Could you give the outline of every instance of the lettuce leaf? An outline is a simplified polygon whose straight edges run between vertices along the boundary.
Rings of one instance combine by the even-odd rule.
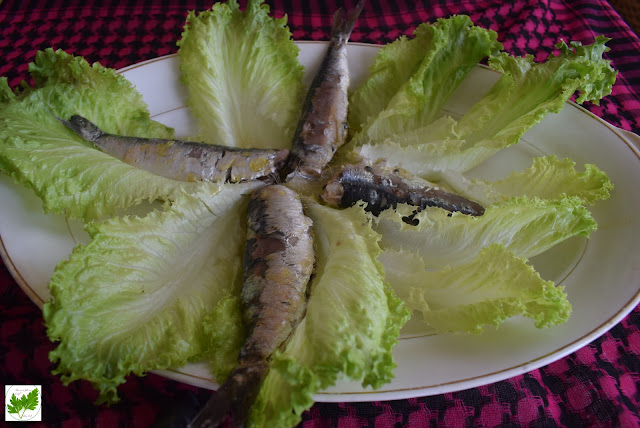
[[[532,56],[517,58],[503,52],[490,58],[488,66],[503,73],[493,87],[458,120],[445,116],[434,122],[411,127],[399,128],[389,121],[385,122],[386,129],[372,134],[366,139],[356,136],[352,145],[361,145],[354,150],[359,155],[373,161],[384,158],[390,163],[399,165],[415,174],[428,178],[438,171],[449,170],[464,172],[483,162],[498,151],[518,142],[521,136],[549,113],[557,113],[576,91],[580,92],[576,102],[591,101],[597,103],[600,98],[609,94],[617,73],[602,56],[608,49],[605,44],[609,39],[599,35],[591,45],[586,46],[573,42],[569,45],[563,42],[556,46],[561,52],[556,56],[552,55],[544,62],[535,64]]]
[[[430,269],[440,269],[448,265],[455,266],[471,262],[483,247],[496,243],[502,244],[518,257],[532,257],[573,236],[587,236],[598,227],[589,211],[581,204],[581,200],[575,197],[556,200],[545,200],[524,197],[510,199],[502,203],[487,207],[483,215],[475,217],[457,213],[452,214],[440,208],[428,208],[414,215],[414,207],[402,206],[395,212],[387,210],[379,216],[375,230],[382,234],[381,244],[384,249],[404,249],[417,252],[425,261],[426,266]],[[410,226],[401,219],[412,215],[420,222],[417,226]]]
[[[211,351],[203,355],[202,360],[209,362],[214,379],[224,380],[238,363],[238,354],[246,338],[246,331],[242,314],[241,298],[238,290],[234,289],[219,300],[209,315],[204,319],[203,324],[204,333],[210,343],[208,347]]]
[[[495,181],[476,179],[468,179],[464,174],[451,170],[441,171],[438,176],[439,183],[444,183],[452,191],[487,206],[503,201],[512,197],[524,196],[550,200],[573,196],[580,198],[583,204],[590,205],[600,200],[608,199],[613,188],[613,184],[605,173],[593,164],[584,164],[584,171],[578,172],[575,167],[575,162],[568,158],[560,159],[554,155],[534,158],[530,167],[521,171],[515,171],[505,178]]]
[[[335,382],[341,374],[376,388],[389,381],[393,376],[394,363],[390,352],[397,341],[400,327],[408,320],[409,312],[384,280],[384,272],[381,265],[376,259],[380,251],[377,241],[379,237],[372,229],[364,211],[359,207],[337,210],[306,201],[306,213],[314,222],[317,264],[317,272],[310,286],[310,296],[306,315],[292,335],[283,352],[276,353],[272,358],[272,368],[253,407],[250,421],[253,426],[292,426],[299,422],[301,413],[313,404],[312,395]]]
[[[422,258],[416,253],[404,250],[387,250],[381,254],[380,259],[385,268],[386,277],[398,295],[411,310],[422,312],[424,322],[429,325],[434,333],[444,333],[451,332],[480,334],[487,324],[497,326],[508,318],[518,315],[533,318],[536,327],[541,328],[565,322],[570,316],[571,306],[562,287],[556,287],[553,282],[543,280],[531,265],[500,244],[492,244],[481,249],[472,261],[464,265],[448,266],[436,271],[427,269]]]
[[[172,138],[172,129],[150,119],[147,107],[141,96],[124,77],[96,63],[91,65],[81,57],[75,57],[60,50],[48,49],[37,53],[35,62],[28,66],[35,82],[33,88],[25,85],[15,94],[7,87],[5,79],[0,112],[0,170],[33,191],[42,199],[45,212],[62,213],[69,217],[88,220],[104,217],[147,201],[176,198],[183,190],[194,191],[205,188],[214,190],[215,186],[209,183],[182,183],[155,175],[127,164],[94,148],[57,121],[53,115],[63,118],[79,113],[98,124],[107,132],[126,135],[163,138]]]
[[[71,55],[61,50],[48,49],[36,53],[35,61],[29,64],[29,72],[34,81],[34,87],[23,86],[18,95],[18,99],[37,93],[36,99],[30,98],[31,103],[28,107],[34,108],[37,101],[42,103],[39,107],[47,107],[60,117],[66,118],[73,114],[80,114],[93,121],[99,122],[102,129],[108,133],[131,135],[143,135],[160,138],[172,138],[173,130],[150,119],[146,104],[141,95],[131,83],[113,69],[103,67],[99,63],[89,64],[84,58]]]
[[[381,244],[384,250],[379,259],[383,263],[387,279],[398,295],[411,310],[420,312],[433,333],[481,333],[487,325],[497,326],[511,316],[522,315],[533,319],[537,328],[564,323],[571,314],[571,306],[562,288],[542,279],[532,266],[528,264],[527,259],[543,252],[564,240],[574,236],[588,237],[597,225],[579,197],[564,197],[553,200],[522,197],[514,198],[489,206],[482,216],[474,217],[456,213],[450,214],[440,208],[428,208],[417,214],[409,207],[402,207],[395,213],[388,211],[381,214],[375,229],[382,234]],[[419,221],[418,226],[410,226],[403,222],[403,217],[410,215]]]
[[[5,77],[0,77],[0,106],[3,106],[15,100],[16,99],[16,95],[11,89],[8,84],[8,79]]]
[[[60,343],[50,354],[50,359],[58,364],[55,373],[60,374],[65,384],[77,379],[89,380],[100,392],[100,401],[117,401],[116,387],[131,373],[141,375],[150,370],[177,367],[201,358],[211,351],[211,342],[203,326],[216,303],[226,295],[239,291],[242,274],[241,264],[244,245],[244,213],[246,201],[242,195],[263,184],[259,183],[220,185],[215,193],[202,193],[195,197],[185,194],[163,210],[155,210],[143,217],[116,217],[103,222],[89,223],[86,228],[93,240],[85,246],[77,246],[69,259],[58,264],[50,283],[52,299],[44,305],[43,312],[49,338]]]
[[[469,17],[461,15],[439,20],[434,24],[423,23],[416,29],[413,40],[402,37],[381,49],[369,71],[369,76],[365,83],[354,91],[350,99],[350,128],[359,131],[353,138],[352,144],[359,145],[383,140],[396,134],[428,125],[434,120],[444,104],[473,67],[481,60],[502,48],[494,31],[474,26]]]
[[[204,141],[217,144],[247,148],[289,148],[300,112],[304,89],[302,85],[303,69],[297,59],[298,50],[286,25],[286,17],[279,19],[268,16],[269,7],[260,0],[250,0],[244,12],[240,12],[237,0],[231,0],[225,3],[217,3],[209,10],[197,14],[193,11],[188,14],[182,38],[178,43],[180,61],[181,79],[188,92],[188,104],[198,121]]]
[[[381,50],[366,82],[352,96],[352,127],[359,130],[346,147],[352,153],[342,156],[347,160],[360,157],[371,162],[382,160],[433,181],[450,190],[487,206],[485,214],[475,218],[430,207],[419,213],[413,207],[400,207],[396,212],[386,211],[378,218],[374,227],[382,236],[381,244],[385,251],[381,257],[388,279],[398,294],[411,309],[422,312],[424,320],[436,332],[481,332],[485,325],[498,325],[507,318],[519,314],[533,318],[537,327],[565,322],[570,313],[570,305],[561,289],[542,279],[526,260],[573,236],[588,236],[597,225],[584,205],[608,198],[613,186],[606,174],[593,165],[586,165],[583,172],[577,172],[573,161],[550,156],[534,159],[531,167],[497,181],[467,178],[464,173],[510,145],[517,143],[522,135],[549,113],[558,112],[576,91],[580,92],[577,102],[597,101],[610,92],[617,73],[603,56],[607,39],[600,36],[589,46],[560,43],[555,47],[561,52],[542,63],[533,63],[533,57],[516,58],[504,52],[490,57],[488,66],[503,73],[496,84],[458,120],[446,115],[438,116],[429,109],[440,110],[456,85],[450,80],[451,86],[430,88],[444,97],[406,96],[425,75],[420,67],[431,60],[432,51],[420,52],[404,38]],[[449,38],[458,42],[467,35],[455,17],[437,22],[450,28]],[[430,78],[441,85],[452,77],[447,70],[434,67]],[[459,49],[449,54],[451,63],[460,63],[472,58],[467,50]],[[419,220],[416,228],[402,221],[408,218]],[[423,63],[413,55],[424,55]],[[411,120],[398,120],[406,115]]]

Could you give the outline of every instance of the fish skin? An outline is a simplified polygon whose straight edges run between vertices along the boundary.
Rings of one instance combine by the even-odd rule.
[[[238,355],[238,364],[190,425],[195,428],[216,427],[230,420],[232,426],[242,426],[269,370],[269,358],[274,351],[284,344],[305,314],[308,296],[307,288],[314,268],[315,257],[311,232],[312,221],[304,215],[301,200],[296,192],[282,185],[272,185],[256,190],[249,201],[247,217],[247,236],[244,257],[241,298],[243,309],[243,320],[249,333]]]
[[[91,142],[102,151],[129,164],[161,176],[181,181],[241,182],[256,179],[269,178],[276,175],[286,162],[289,152],[284,150],[241,149],[210,144],[177,140],[155,139],[121,136],[105,133],[97,126],[82,116],[74,115],[68,121],[58,118],[58,120],[86,141]]]
[[[348,133],[347,119],[349,76],[347,61],[347,43],[355,23],[364,5],[364,1],[360,1],[353,9],[348,12],[341,8],[334,12],[330,43],[322,63],[307,93],[302,113],[294,137],[290,155],[285,172],[286,181],[293,181],[300,178],[310,180],[320,177],[325,167],[331,160],[337,149],[344,144]]]
[[[384,210],[396,207],[398,203],[404,203],[424,209],[428,206],[440,207],[451,212],[460,212],[467,215],[478,216],[484,214],[484,207],[475,202],[456,194],[450,193],[427,181],[413,175],[406,171],[399,168],[388,168],[383,162],[372,165],[362,163],[355,165],[346,165],[332,178],[328,181],[321,196],[326,203],[334,207],[345,208],[353,205],[360,200],[368,203],[365,209],[377,216]],[[408,221],[415,220],[408,217]]]
[[[312,221],[304,215],[301,200],[296,192],[282,185],[270,185],[255,191],[249,203],[247,219],[247,242],[245,250],[242,298],[244,307],[243,318],[251,333],[240,355],[242,360],[258,355],[262,358],[267,358],[288,336],[304,315],[306,308],[306,289],[313,270],[315,257],[311,233]]]

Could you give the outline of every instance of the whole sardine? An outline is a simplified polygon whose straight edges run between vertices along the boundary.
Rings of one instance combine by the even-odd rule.
[[[191,427],[217,427],[230,416],[234,426],[244,422],[268,371],[268,360],[274,350],[282,345],[305,314],[307,301],[307,288],[314,266],[314,253],[311,232],[312,221],[303,214],[302,204],[296,192],[282,185],[271,185],[257,190],[253,193],[248,206],[247,223],[247,237],[244,258],[244,272],[242,292],[243,318],[248,332],[248,336],[240,351],[237,365],[226,380],[193,421]]]
[[[278,150],[242,149],[196,142],[189,142],[178,140],[153,139],[113,135],[104,132],[97,126],[82,116],[74,115],[69,120],[57,119],[82,138],[94,144],[102,151],[127,163],[161,176],[181,181],[241,182],[275,175],[284,165],[288,156],[288,150]]]
[[[368,165],[360,163],[356,165],[346,165],[324,186],[323,200],[332,206],[344,208],[351,206],[360,200],[367,203],[366,210],[378,215],[385,209],[396,207],[398,203],[404,203],[424,209],[428,206],[439,207],[452,212],[456,211],[473,216],[484,214],[484,208],[479,204],[456,194],[450,193],[427,181],[412,175],[407,171],[397,168],[388,168],[382,163]]]
[[[321,65],[307,93],[303,109],[294,137],[291,151],[285,174],[288,182],[297,178],[312,179],[319,177],[325,166],[329,163],[337,149],[344,144],[348,132],[347,121],[349,74],[347,63],[347,43],[355,23],[363,7],[364,2],[360,1],[355,8],[347,12],[342,8],[334,13],[329,47]]]

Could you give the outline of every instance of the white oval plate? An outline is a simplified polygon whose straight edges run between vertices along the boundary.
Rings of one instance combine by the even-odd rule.
[[[551,154],[572,158],[579,165],[594,163],[607,173],[616,187],[610,199],[597,204],[592,211],[600,227],[589,240],[572,239],[531,260],[543,277],[564,285],[573,306],[573,315],[565,325],[542,330],[536,329],[529,320],[514,318],[480,336],[426,335],[418,320],[409,321],[393,354],[397,363],[394,380],[378,390],[363,389],[358,383],[343,381],[315,396],[316,401],[366,401],[396,399],[444,393],[479,386],[521,374],[555,361],[589,343],[612,327],[634,308],[640,299],[640,193],[636,190],[640,181],[640,153],[637,136],[615,128],[574,104],[568,103],[561,113],[550,116],[524,136],[521,143],[502,152],[473,173],[479,176],[498,178],[513,170],[527,167],[532,156]],[[49,298],[47,285],[57,262],[67,257],[77,242],[86,239],[81,226],[56,215],[43,215],[40,200],[31,193],[2,175],[0,179],[0,240],[2,257],[19,284],[34,302],[40,306]],[[140,90],[149,106],[153,118],[175,128],[178,136],[193,135],[198,129],[186,106],[184,90],[179,81],[177,55],[170,55],[128,67],[120,71]],[[476,67],[444,109],[458,117],[497,80],[498,74],[483,67]],[[348,50],[353,87],[360,85],[380,46],[352,44]],[[193,364],[178,369],[159,372],[165,376],[205,388],[217,387],[204,364]],[[307,68],[306,83],[320,62],[327,44],[320,42],[300,42],[300,61]]]

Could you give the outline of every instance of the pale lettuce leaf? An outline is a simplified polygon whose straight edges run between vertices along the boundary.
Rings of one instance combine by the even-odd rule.
[[[269,7],[260,0],[249,0],[245,11],[240,11],[237,1],[231,0],[225,3],[217,3],[209,10],[198,13],[190,12],[187,17],[182,39],[178,42],[179,48],[181,79],[188,92],[188,105],[198,120],[203,140],[215,144],[247,148],[290,148],[294,130],[298,120],[304,94],[302,83],[303,69],[297,58],[298,52],[286,23],[286,17],[278,19],[268,16]]]
[[[384,249],[404,249],[418,252],[429,269],[440,269],[448,265],[455,266],[471,262],[482,248],[495,243],[502,244],[518,257],[532,257],[573,236],[588,236],[597,226],[589,211],[581,204],[581,200],[577,197],[549,200],[522,197],[509,199],[503,203],[487,207],[483,215],[475,217],[458,213],[451,213],[439,208],[428,208],[413,216],[420,222],[417,226],[408,225],[401,218],[412,215],[416,207],[402,206],[396,212],[389,210],[382,212],[374,229],[382,235],[381,244]]]
[[[350,98],[350,126],[352,130],[358,130],[351,143],[357,146],[383,140],[397,134],[429,125],[436,118],[442,107],[468,73],[478,62],[501,49],[503,45],[497,41],[497,35],[494,31],[475,26],[468,16],[461,15],[440,20],[433,24],[422,23],[416,30],[412,39],[402,37],[381,49],[369,71],[369,76],[363,85],[356,89]]]
[[[92,239],[88,245],[76,247],[69,259],[58,264],[50,283],[52,300],[45,304],[43,312],[49,338],[59,344],[50,354],[50,359],[58,364],[55,373],[60,374],[65,383],[78,379],[89,380],[100,392],[100,401],[117,401],[116,387],[131,373],[141,375],[150,370],[177,367],[198,359],[211,352],[211,340],[205,333],[204,323],[218,301],[227,295],[239,291],[242,275],[242,256],[244,245],[244,216],[247,199],[242,195],[263,184],[257,182],[248,184],[219,185],[216,193],[205,192],[195,196],[185,194],[163,210],[155,210],[143,217],[125,216],[88,224],[86,228]]]
[[[495,181],[467,178],[464,174],[451,170],[441,171],[438,176],[438,183],[444,183],[452,191],[487,206],[504,201],[512,197],[524,196],[545,199],[560,199],[574,196],[580,198],[585,205],[590,205],[600,200],[608,199],[613,188],[613,184],[606,174],[594,164],[586,164],[582,172],[577,172],[575,162],[568,158],[561,159],[554,155],[534,158],[530,167],[521,171],[515,171],[503,179]]]
[[[434,334],[451,332],[480,334],[489,325],[497,326],[508,318],[518,315],[532,318],[536,327],[541,328],[563,323],[570,317],[571,306],[562,287],[556,287],[553,282],[543,280],[525,258],[518,257],[500,244],[493,244],[481,249],[472,261],[462,265],[448,266],[436,271],[427,269],[423,260],[417,253],[404,250],[386,250],[379,258],[385,268],[386,278],[399,296],[409,308],[422,313],[424,322],[430,326]]]
[[[386,128],[366,138],[356,135],[351,145],[356,145],[354,152],[372,161],[383,159],[428,179],[439,171],[448,170],[464,172],[478,165],[499,151],[516,143],[524,133],[542,120],[547,114],[559,112],[576,91],[580,93],[576,102],[591,101],[597,103],[600,98],[609,94],[617,73],[602,56],[609,49],[604,45],[609,39],[598,35],[592,45],[584,46],[578,43],[566,44],[562,42],[556,46],[561,52],[556,56],[550,55],[545,62],[535,63],[532,56],[516,58],[504,52],[489,59],[489,66],[501,72],[501,77],[493,87],[458,120],[446,117],[440,118],[437,124],[422,123],[417,126],[397,127],[391,122],[385,123]],[[386,111],[380,114],[381,120],[390,113]],[[439,131],[431,132],[435,127]]]

